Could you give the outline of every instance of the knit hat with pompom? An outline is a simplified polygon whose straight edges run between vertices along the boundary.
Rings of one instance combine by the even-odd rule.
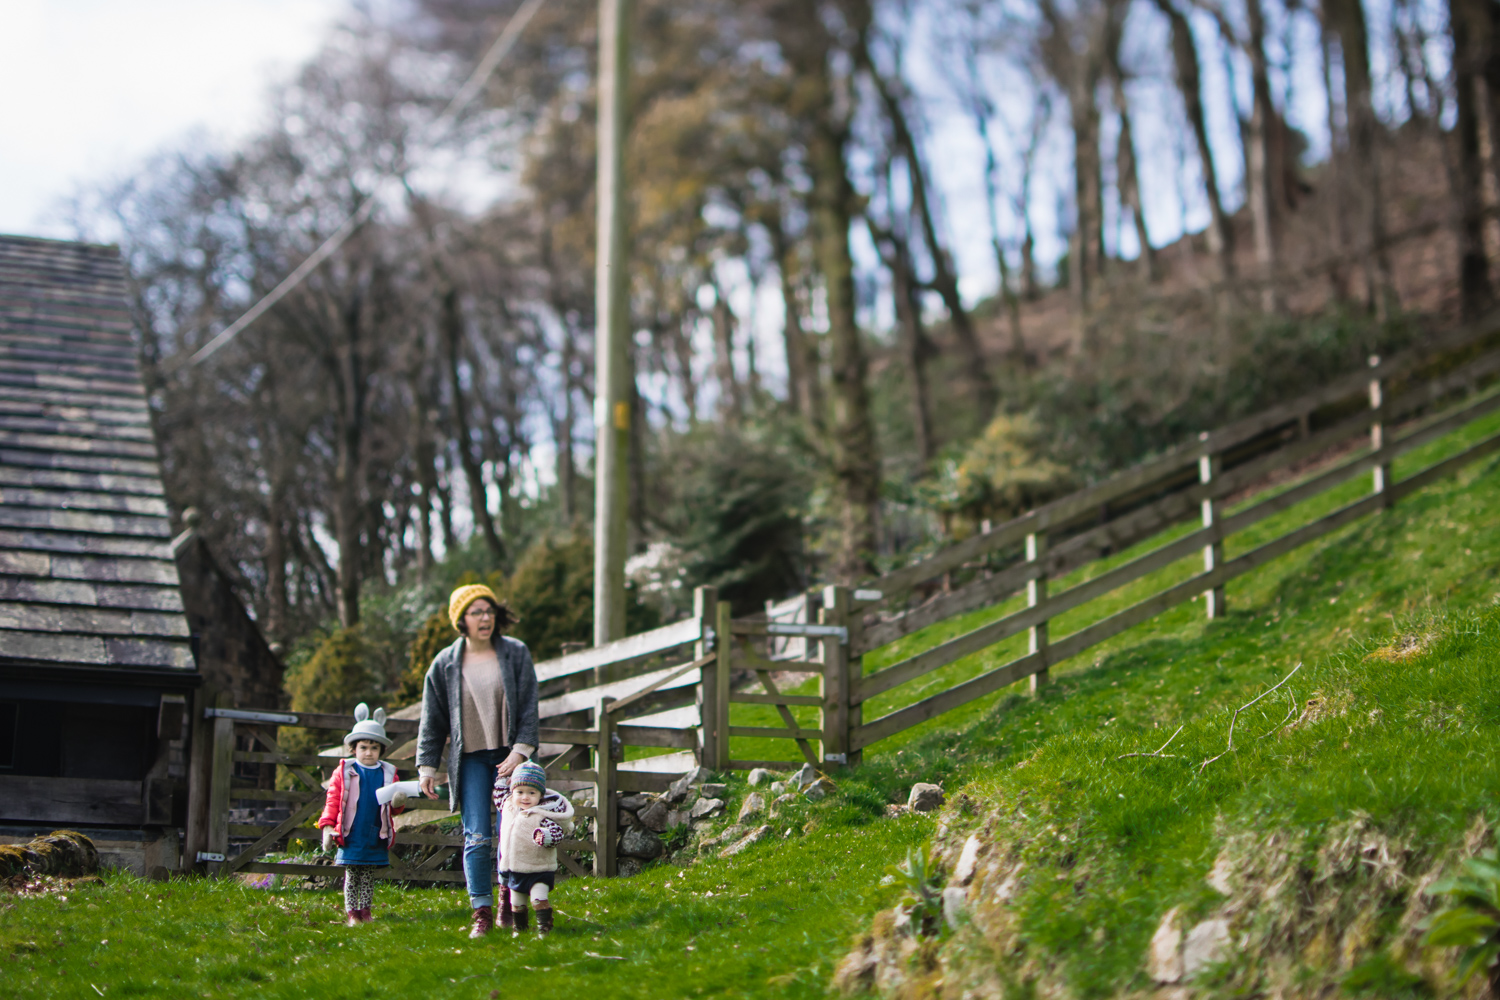
[[[544,768],[533,761],[526,761],[518,766],[510,775],[510,783],[512,791],[521,785],[525,785],[536,788],[539,792],[546,793],[546,774]]]
[[[491,588],[483,584],[471,584],[455,588],[450,597],[449,614],[451,622],[455,630],[459,630],[459,623],[471,603],[480,598],[486,598],[498,608],[502,604]]]

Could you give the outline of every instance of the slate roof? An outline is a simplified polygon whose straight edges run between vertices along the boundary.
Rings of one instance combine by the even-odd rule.
[[[196,672],[169,539],[171,530],[127,306],[124,265],[116,248],[0,235],[0,666],[116,668],[121,671]]]

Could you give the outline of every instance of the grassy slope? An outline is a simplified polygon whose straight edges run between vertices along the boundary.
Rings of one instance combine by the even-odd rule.
[[[833,802],[799,807],[776,824],[791,835],[727,861],[690,867],[654,866],[636,878],[600,885],[571,880],[558,887],[559,931],[547,942],[492,939],[475,947],[460,933],[464,899],[454,891],[378,889],[376,925],[349,932],[337,925],[337,894],[190,882],[158,886],[115,875],[103,886],[0,903],[0,984],[10,997],[120,996],[394,996],[422,987],[452,996],[486,997],[529,969],[545,972],[549,989],[598,989],[610,996],[818,996],[849,941],[898,891],[878,885],[887,865],[932,834],[931,819],[878,817],[912,780],[939,780],[997,799],[1029,786],[1064,823],[1088,834],[1097,862],[1094,892],[1055,896],[1044,886],[1021,901],[1036,946],[1076,955],[1066,975],[1083,994],[1103,994],[1136,976],[1141,950],[1165,901],[1201,890],[1216,811],[1257,822],[1312,819],[1352,807],[1403,818],[1430,838],[1448,837],[1500,788],[1496,770],[1462,748],[1495,744],[1494,656],[1466,654],[1428,675],[1394,675],[1405,688],[1356,696],[1396,697],[1403,706],[1462,702],[1475,726],[1448,750],[1399,727],[1331,758],[1283,748],[1228,758],[1197,780],[1163,760],[1100,768],[1103,757],[1158,744],[1180,723],[1191,723],[1177,742],[1189,753],[1209,755],[1232,707],[1279,678],[1299,659],[1310,664],[1295,684],[1302,699],[1318,684],[1356,685],[1369,672],[1333,654],[1390,636],[1393,620],[1500,601],[1500,474],[1490,461],[1231,584],[1229,617],[1205,625],[1198,604],[1176,609],[1064,667],[1040,700],[1005,692],[880,744]],[[880,660],[886,663],[1001,613],[993,608],[910,637]],[[1015,655],[1003,646],[955,664],[928,682],[933,690]],[[1187,560],[1093,608],[1100,616],[1193,569]],[[1454,451],[1491,426],[1440,441],[1423,459]],[[1304,505],[1291,519],[1359,495],[1363,481],[1335,497]],[[1110,927],[1105,947],[1076,948],[1088,927]],[[747,740],[735,756],[785,755]],[[755,706],[736,706],[736,724],[756,724]],[[1054,631],[1063,635],[1091,619],[1081,611]],[[1047,767],[1013,768],[1040,750]]]

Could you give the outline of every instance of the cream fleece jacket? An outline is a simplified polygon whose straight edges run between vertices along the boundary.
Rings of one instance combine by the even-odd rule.
[[[556,870],[558,864],[556,842],[562,838],[557,833],[572,833],[575,809],[569,800],[557,792],[548,790],[538,805],[521,810],[508,795],[500,810],[499,852],[498,869],[502,872],[540,872]]]

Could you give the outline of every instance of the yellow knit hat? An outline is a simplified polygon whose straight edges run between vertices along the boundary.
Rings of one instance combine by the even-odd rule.
[[[467,609],[477,598],[488,598],[497,608],[501,606],[500,600],[490,588],[483,584],[471,584],[460,587],[453,591],[450,597],[449,614],[451,622],[455,630],[459,630],[459,622]]]

